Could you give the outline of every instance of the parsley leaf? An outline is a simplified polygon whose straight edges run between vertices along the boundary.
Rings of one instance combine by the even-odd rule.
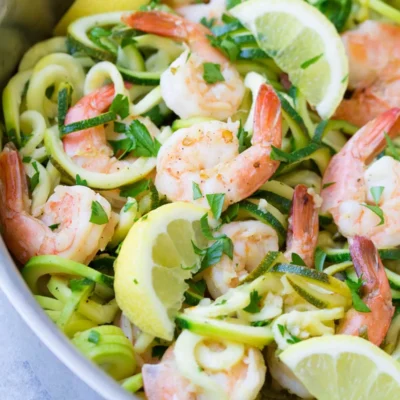
[[[221,216],[223,223],[227,223],[231,222],[237,218],[239,211],[239,203],[237,203],[232,205],[231,205]]]
[[[101,204],[97,201],[92,201],[90,222],[91,222],[98,225],[102,225],[108,223],[108,217]]]
[[[249,324],[252,326],[257,327],[261,327],[268,326],[271,322],[272,321],[262,320],[260,321],[254,321]]]
[[[253,313],[251,314],[258,313],[260,310],[259,303],[262,298],[263,297],[259,295],[257,290],[253,290],[250,294],[250,301],[249,305],[244,308],[243,310],[249,313]]]
[[[208,215],[207,213],[203,215],[200,220],[200,225],[203,236],[209,240],[215,240],[211,229],[208,222]]]
[[[281,333],[281,334],[283,337],[286,329],[285,326],[284,326],[280,324],[278,324],[278,328],[280,333]]]
[[[251,138],[249,134],[243,127],[241,121],[240,124],[239,129],[237,135],[239,142],[239,153],[241,153],[247,149],[251,146]]]
[[[114,99],[109,109],[109,111],[113,112],[117,115],[121,117],[121,119],[122,119],[126,118],[129,114],[129,101],[127,96],[121,94],[117,94]]]
[[[213,84],[219,82],[225,81],[225,79],[221,72],[221,68],[220,64],[210,63],[211,62],[207,62],[203,64],[204,71],[203,69],[203,79],[209,84]]]
[[[57,223],[55,224],[51,224],[53,225],[48,226],[52,231],[56,230],[59,226],[61,224]]]
[[[292,253],[291,258],[291,263],[295,265],[303,266],[307,267],[306,263],[304,261],[301,256],[296,253]]]
[[[384,224],[384,215],[383,211],[380,207],[366,204],[360,204],[363,206],[369,209],[373,212],[380,218],[380,222],[379,223],[377,226]]]
[[[143,179],[141,180],[136,182],[130,185],[123,188],[120,192],[120,196],[123,197],[131,197],[133,198],[137,196],[141,193],[149,188],[150,183],[150,179]]]
[[[335,184],[337,182],[329,182],[324,184],[323,183],[322,189],[328,188],[329,187]]]
[[[210,29],[211,29],[217,20],[215,19],[217,18],[213,18],[207,19],[206,17],[202,17],[200,20],[200,23],[204,26]]]
[[[125,139],[117,140],[110,140],[108,141],[111,146],[113,149],[114,156],[119,160],[124,158],[127,154],[133,150],[134,146],[132,140],[129,138],[123,138]]]
[[[22,160],[23,163],[30,163],[32,159],[32,157],[28,156],[24,156]]]
[[[35,171],[34,175],[31,177],[29,177],[29,186],[30,192],[33,192],[39,183],[40,178],[40,174],[38,169],[37,162],[33,162],[32,165]]]
[[[199,186],[196,182],[192,182],[193,198],[193,200],[196,200],[203,197],[203,195]]]
[[[232,8],[241,3],[241,0],[226,0],[226,6],[227,10],[228,10]]]
[[[79,174],[77,174],[76,177],[76,185],[84,186],[88,186],[88,184],[86,180],[81,178]]]
[[[95,330],[93,330],[89,333],[88,340],[88,341],[97,345],[99,343],[100,337],[101,336],[99,332]]]
[[[301,70],[302,69],[306,69],[317,62],[322,56],[323,58],[324,53],[322,53],[318,55],[308,60],[307,60],[300,65]]]
[[[130,125],[126,133],[128,137],[133,141],[132,149],[136,157],[156,157],[161,146],[161,145],[156,138],[153,139],[145,125],[138,120],[134,120]]]
[[[395,160],[400,161],[400,155],[393,142],[389,136],[388,137],[387,133],[384,133],[385,138],[387,143],[387,146],[390,152],[390,154]]]
[[[363,284],[362,276],[358,278],[357,282],[353,282],[352,280],[348,279],[345,280],[345,282],[349,288],[350,289],[353,302],[353,306],[356,311],[362,312],[366,313],[371,311],[361,298],[359,294],[359,291]]]
[[[370,191],[376,205],[378,206],[381,196],[384,190],[384,187],[382,186],[373,186],[375,187],[371,187]]]
[[[219,306],[223,305],[227,303],[227,300],[226,299],[222,299],[220,302],[216,303],[214,303],[214,306]]]
[[[118,121],[114,121],[114,132],[119,133],[126,133],[126,130],[127,126],[123,123]]]
[[[214,216],[217,221],[220,217],[222,212],[223,204],[224,206],[225,194],[223,193],[218,193],[214,194],[207,194],[206,197],[209,205]]]

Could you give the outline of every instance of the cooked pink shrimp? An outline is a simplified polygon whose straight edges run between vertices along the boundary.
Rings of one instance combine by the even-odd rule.
[[[330,212],[343,237],[351,237],[361,235],[370,238],[378,248],[391,247],[400,245],[399,208],[400,182],[400,163],[389,157],[384,157],[376,161],[367,169],[368,165],[373,159],[385,146],[385,133],[392,137],[400,133],[398,119],[400,115],[400,108],[394,108],[381,115],[360,129],[331,160],[323,179],[323,183],[326,187],[322,191],[323,204],[322,213]],[[365,206],[366,202],[375,205],[370,191],[374,187],[383,187],[378,204],[383,213],[384,222],[372,211]]]
[[[342,37],[349,59],[349,88],[355,90],[351,99],[344,99],[335,114],[336,118],[344,119],[358,126],[362,126],[382,113],[393,107],[400,107],[400,27],[375,21],[366,21],[354,30],[344,33]]]
[[[160,86],[163,98],[167,106],[181,118],[200,117],[210,117],[220,120],[224,120],[232,116],[238,109],[244,95],[244,84],[237,70],[222,53],[211,45],[207,36],[212,34],[206,27],[169,13],[151,11],[149,12],[135,12],[122,18],[125,23],[133,28],[146,32],[168,37],[186,42],[191,51],[187,50],[180,55],[161,76]],[[205,63],[217,63],[224,80],[210,84],[204,78],[204,73],[207,66]]]
[[[293,196],[291,212],[287,237],[287,249],[285,253],[286,258],[290,260],[293,253],[298,254],[303,260],[308,267],[312,268],[314,263],[314,255],[317,244],[319,227],[318,208],[312,195],[308,193],[309,189],[304,185],[297,185],[294,192]]]
[[[230,289],[238,286],[242,280],[260,264],[262,260],[269,251],[279,251],[278,236],[274,229],[262,222],[258,221],[238,221],[223,225],[219,232],[228,236],[234,244],[233,259],[230,259],[227,255],[223,255],[219,262],[206,270],[204,276],[209,291],[213,298],[217,298],[225,293]]]
[[[8,144],[0,154],[0,219],[2,227],[2,235],[8,247],[17,260],[22,263],[27,262],[32,256],[41,255],[56,255],[76,261],[86,263],[90,262],[98,250],[103,250],[112,237],[116,221],[112,214],[110,205],[104,198],[87,187],[79,186],[57,186],[54,193],[48,200],[44,206],[43,213],[39,219],[32,217],[29,212],[30,201],[25,173],[18,152],[12,145]],[[108,218],[109,222],[99,225],[90,222],[92,204],[95,200],[101,205]],[[49,229],[51,225],[56,225],[55,230]]]
[[[154,365],[149,365],[145,364],[142,369],[145,392],[148,400],[196,400],[205,399],[203,390],[181,375],[178,368],[174,352],[174,346],[171,346],[166,352],[163,357],[161,363]],[[245,356],[234,366],[218,372],[203,370],[203,372],[221,386],[227,397],[231,400],[254,400],[260,390],[265,379],[266,368],[262,353],[257,349],[248,347],[245,351]],[[215,347],[219,343],[214,343]]]
[[[369,308],[371,312],[360,312],[353,309],[349,310],[340,325],[337,333],[359,336],[363,336],[379,347],[385,337],[390,325],[394,310],[390,288],[384,267],[381,261],[378,253],[372,241],[364,237],[359,236],[355,236],[350,246],[350,251],[352,259],[357,275],[363,279],[364,283],[362,287],[362,299]]]
[[[119,160],[113,156],[113,150],[107,141],[105,127],[102,125],[67,134],[63,138],[64,151],[72,158],[75,163],[88,170],[96,172],[107,173],[115,172],[126,167],[134,161],[133,157],[128,157],[123,160]],[[75,122],[95,117],[102,113],[110,107],[114,98],[115,92],[113,84],[109,84],[96,90],[79,100],[74,106],[69,109],[65,120],[65,124],[69,124]],[[157,135],[158,131],[157,127],[147,118],[138,118],[148,129],[150,134],[153,136]]]
[[[165,195],[172,201],[183,201],[194,202],[192,188],[193,182],[198,184],[204,197],[196,202],[208,207],[205,195],[215,193],[225,193],[225,201],[224,208],[249,196],[265,183],[276,170],[280,162],[270,159],[271,146],[280,147],[282,138],[281,123],[281,108],[279,99],[272,88],[264,84],[260,89],[256,102],[252,145],[246,150],[239,154],[239,145],[237,134],[239,123],[213,121],[196,124],[188,128],[177,130],[165,143],[158,154],[157,163],[157,172],[155,183],[159,192]]]

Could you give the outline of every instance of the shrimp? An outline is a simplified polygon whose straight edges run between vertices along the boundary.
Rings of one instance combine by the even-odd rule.
[[[291,212],[287,237],[287,249],[284,256],[290,261],[293,253],[298,254],[309,268],[312,268],[314,263],[314,254],[317,246],[319,226],[318,209],[316,202],[312,194],[309,193],[309,189],[304,185],[297,185],[294,192],[293,196]]]
[[[372,241],[362,236],[355,236],[350,246],[350,252],[357,275],[365,280],[362,287],[363,295],[363,300],[370,310],[370,312],[359,312],[354,309],[349,310],[339,326],[337,333],[366,337],[370,341],[379,347],[385,337],[390,325],[394,312],[394,308],[392,304],[392,298],[389,284],[384,267],[381,261],[378,253]]]
[[[237,287],[242,280],[260,264],[262,260],[269,251],[279,251],[278,238],[276,231],[269,226],[259,221],[240,221],[227,224],[220,229],[220,233],[227,235],[232,241],[234,245],[233,260],[224,254],[218,263],[206,270],[204,276],[209,291],[213,298],[217,298],[232,288]],[[303,185],[297,185],[294,192],[288,233],[286,257],[290,260],[293,253],[298,254],[304,261],[308,267],[312,268],[314,260],[314,253],[317,245],[318,235],[318,211],[313,196],[308,193],[308,188]]]
[[[358,126],[363,126],[369,121],[393,107],[400,107],[400,27],[374,21],[366,21],[354,30],[344,33],[342,37],[349,59],[349,88],[355,90],[351,98],[343,100],[335,114],[335,118],[344,119]]]
[[[145,364],[142,369],[145,392],[148,400],[199,400],[207,398],[201,388],[191,382],[180,373],[174,352],[174,346],[171,346],[166,352],[163,357],[161,363],[154,365]],[[263,384],[265,379],[266,369],[262,354],[258,349],[252,348],[246,348],[244,357],[235,365],[225,370],[217,371],[209,371],[204,368],[204,373],[222,387],[227,396],[231,400],[251,400],[255,399]],[[209,347],[217,347],[219,343],[209,343]]]
[[[207,36],[212,34],[206,27],[169,13],[154,11],[148,12],[135,12],[122,18],[123,22],[135,29],[167,37],[186,42],[189,48],[180,55],[161,76],[160,84],[162,96],[167,106],[181,118],[202,117],[210,117],[220,120],[224,120],[230,117],[238,110],[244,95],[245,89],[244,84],[237,70],[222,53],[211,45]],[[224,80],[214,83],[208,83],[204,78],[206,63],[218,64]]]
[[[130,165],[135,159],[132,157],[128,157],[123,160],[119,160],[113,156],[113,151],[107,140],[105,127],[102,125],[67,134],[63,138],[63,144],[66,154],[77,164],[83,168],[94,172],[107,173],[113,173]],[[72,107],[68,111],[65,122],[67,124],[95,117],[108,109],[111,105],[115,95],[114,85],[110,84],[98,89],[87,95],[81,99]],[[152,136],[157,136],[159,132],[157,127],[147,118],[138,117],[138,120],[144,124]],[[127,117],[126,122],[132,121],[133,117]]]
[[[227,292],[231,288],[237,287],[244,278],[259,265],[266,254],[270,251],[278,251],[279,247],[278,242],[278,236],[275,230],[269,226],[259,221],[241,221],[228,223],[220,229],[220,233],[227,235],[232,241],[234,245],[233,257],[232,261],[227,255],[223,255],[218,263],[206,270],[204,277],[206,281],[208,289],[213,298],[216,298]]]
[[[222,16],[226,10],[226,0],[211,0],[209,3],[191,4],[180,6],[174,9],[186,19],[190,21],[199,23],[204,18],[213,22],[216,23],[220,21]]]
[[[103,250],[112,236],[116,223],[115,217],[111,211],[111,206],[104,198],[89,188],[81,186],[57,186],[44,206],[42,215],[39,219],[32,217],[29,213],[30,203],[26,176],[18,152],[12,144],[7,144],[0,154],[0,219],[2,227],[2,235],[8,247],[17,260],[23,264],[27,262],[32,256],[43,255],[56,255],[87,264],[92,260],[98,250]],[[100,225],[90,222],[92,203],[98,201],[107,216],[108,222]],[[56,227],[51,230],[50,226]]]
[[[157,172],[155,183],[158,191],[172,201],[180,201],[197,202],[205,207],[209,207],[205,195],[215,193],[225,193],[224,210],[230,205],[246,198],[257,190],[262,184],[266,182],[279,166],[279,162],[271,159],[270,155],[272,146],[280,147],[282,138],[280,101],[272,88],[264,83],[261,87],[256,100],[253,137],[251,147],[239,154],[239,142],[237,136],[239,123],[213,121],[200,123],[177,131],[165,142],[158,155],[157,162]],[[204,197],[193,201],[193,182],[198,184]]]
[[[385,133],[392,137],[399,133],[399,124],[400,108],[393,108],[361,128],[331,160],[324,175],[323,182],[326,188],[322,190],[323,205],[322,212],[331,214],[341,234],[346,237],[361,235],[370,238],[378,248],[397,246],[400,242],[400,229],[398,223],[400,217],[399,208],[400,180],[400,163],[390,157],[386,156],[376,161],[367,169],[368,163],[385,147]],[[370,190],[375,186],[383,187],[383,191],[379,200],[378,204],[383,213],[383,220],[370,209],[364,206],[368,203],[375,205]]]

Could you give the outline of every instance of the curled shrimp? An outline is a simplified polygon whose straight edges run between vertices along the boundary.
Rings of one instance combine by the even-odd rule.
[[[375,21],[367,21],[359,25],[355,30],[346,32],[342,36],[349,60],[349,86],[354,92],[351,98],[343,100],[334,117],[346,120],[358,126],[363,126],[369,121],[393,107],[400,107],[400,27]]]
[[[63,143],[64,149],[68,156],[77,164],[83,168],[91,171],[105,173],[112,173],[125,168],[131,164],[135,159],[129,156],[123,160],[119,160],[113,156],[113,152],[112,148],[107,141],[105,126],[101,125],[68,134],[63,137]],[[78,101],[74,106],[69,109],[65,120],[65,124],[71,124],[71,123],[95,117],[108,109],[111,105],[115,95],[114,85],[110,84],[98,89],[90,93]],[[138,117],[138,120],[144,124],[152,136],[156,136],[159,132],[157,127],[147,118]],[[128,117],[126,122],[134,118]]]
[[[161,76],[160,86],[163,98],[167,106],[181,118],[200,117],[209,117],[221,120],[231,117],[238,109],[244,95],[244,84],[238,72],[225,56],[218,50],[211,45],[207,36],[212,34],[206,27],[169,13],[154,11],[148,12],[135,12],[122,18],[125,23],[133,28],[146,32],[168,37],[185,42],[191,49],[182,53]],[[220,70],[224,80],[211,84],[206,82],[204,76],[205,62],[219,64]]]
[[[223,255],[218,263],[206,270],[204,277],[206,281],[208,290],[214,299],[227,292],[231,288],[237,287],[242,280],[252,271],[258,266],[266,254],[270,251],[276,251],[279,249],[278,240],[278,236],[275,230],[269,226],[259,221],[239,221],[223,225],[219,232],[226,235],[232,240],[234,245],[233,256],[231,260],[227,255]]]
[[[362,288],[362,299],[369,308],[371,312],[360,312],[353,309],[349,310],[339,326],[337,333],[359,336],[363,336],[379,347],[385,337],[390,325],[394,312],[394,308],[392,304],[392,298],[389,284],[384,267],[381,261],[378,253],[372,241],[364,237],[359,236],[355,236],[350,245],[350,252],[357,275],[364,280]]]
[[[230,238],[234,244],[233,259],[230,259],[227,255],[223,255],[219,262],[206,270],[204,276],[210,294],[215,298],[224,294],[230,289],[238,286],[241,281],[251,272],[258,267],[262,260],[269,251],[279,251],[278,236],[276,231],[269,226],[259,221],[239,221],[226,224],[220,229],[220,233],[224,234]],[[318,238],[318,208],[312,195],[308,193],[308,188],[303,185],[297,185],[294,192],[288,232],[286,257],[290,260],[293,253],[299,254],[308,267],[312,268],[314,261],[314,255]]]
[[[399,133],[397,121],[400,115],[400,108],[394,108],[381,115],[360,129],[331,160],[325,173],[323,180],[325,187],[322,191],[323,202],[322,213],[330,212],[342,236],[349,237],[360,235],[370,238],[378,248],[390,247],[400,245],[399,216],[400,163],[390,157],[386,156],[376,161],[367,169],[368,165],[373,159],[385,146],[385,133],[392,137]],[[371,192],[374,185],[383,188],[378,204],[383,214],[383,220],[365,205],[375,205]]]
[[[29,213],[30,202],[26,177],[18,151],[9,143],[0,154],[0,216],[3,237],[8,247],[17,260],[22,263],[26,263],[32,256],[41,255],[56,255],[86,264],[92,260],[98,250],[103,250],[112,236],[116,222],[109,203],[101,196],[89,188],[81,186],[57,186],[44,206],[42,215],[38,218],[32,217]],[[92,202],[98,202],[107,216],[108,222],[100,225],[90,222]],[[50,226],[54,227],[53,231]]]
[[[314,255],[317,244],[319,227],[318,210],[318,206],[313,195],[309,193],[309,189],[304,185],[298,184],[294,191],[291,211],[289,219],[289,224],[287,238],[287,249],[285,253],[285,257],[290,260],[293,253],[298,254],[309,268],[312,268],[314,263]]]
[[[208,207],[205,195],[215,193],[225,193],[224,208],[246,198],[256,191],[262,184],[266,182],[279,166],[279,162],[270,158],[271,146],[280,147],[282,138],[281,123],[281,111],[280,102],[272,87],[263,84],[256,99],[253,137],[251,147],[239,154],[239,142],[237,136],[239,123],[213,121],[200,123],[177,131],[165,142],[158,155],[157,162],[157,172],[155,183],[158,191],[172,201],[184,201],[193,202],[193,182],[198,184],[203,195],[201,199],[194,201]]]
[[[183,376],[178,367],[174,350],[174,346],[171,346],[164,355],[160,363],[156,365],[151,365],[145,364],[142,369],[145,392],[148,400],[198,400],[207,398],[202,389]],[[244,355],[240,361],[229,368],[223,370],[217,371],[208,370],[204,368],[202,372],[216,383],[230,400],[254,400],[259,392],[264,382],[266,370],[264,359],[260,351],[254,348],[245,348]],[[223,351],[224,348],[218,342],[208,341],[207,346],[218,355],[218,350]]]

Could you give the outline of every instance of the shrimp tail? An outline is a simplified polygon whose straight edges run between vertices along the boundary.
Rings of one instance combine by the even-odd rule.
[[[389,328],[394,312],[394,308],[392,304],[392,298],[389,284],[384,267],[381,261],[377,250],[372,241],[365,237],[355,235],[350,246],[350,252],[357,275],[365,280],[362,287],[362,299],[369,308],[369,312],[358,312],[354,308],[347,312],[345,319],[341,323],[338,329],[338,333],[365,337],[377,346],[381,344],[385,337]]]
[[[260,87],[256,101],[254,117],[253,134],[252,145],[260,143],[263,145],[269,147],[272,145],[279,148],[281,147],[282,139],[282,127],[281,104],[279,99],[271,85],[264,84]]]
[[[358,277],[362,277],[364,281],[362,288],[362,294],[366,296],[370,293],[377,289],[384,300],[391,305],[392,298],[389,284],[384,267],[382,263],[376,248],[371,240],[362,236],[355,236],[350,246],[350,251],[353,263]]]
[[[195,30],[199,31],[200,30],[207,34],[211,34],[211,32],[206,28],[198,24],[192,23],[178,16],[166,12],[156,11],[141,12],[139,11],[123,16],[122,21],[129,26],[133,28],[141,31],[185,41],[190,38],[191,31]]]
[[[296,185],[293,198],[289,221],[289,225],[287,237],[287,250],[285,255],[289,260],[294,252],[300,256],[309,268],[313,268],[314,258],[314,254],[317,244],[319,227],[318,212],[313,196],[308,193],[308,188],[304,185]]]
[[[13,143],[9,142],[0,154],[0,205],[1,209],[0,214],[2,219],[10,217],[11,214],[29,209],[30,204],[27,180],[23,166],[18,152]]]
[[[378,154],[382,151],[387,144],[386,142],[385,133],[390,137],[394,137],[398,134],[400,127],[400,123],[397,123],[400,115],[400,108],[392,108],[382,114],[359,130],[353,140],[350,141],[349,144],[354,143],[360,158],[366,163],[369,163]]]

